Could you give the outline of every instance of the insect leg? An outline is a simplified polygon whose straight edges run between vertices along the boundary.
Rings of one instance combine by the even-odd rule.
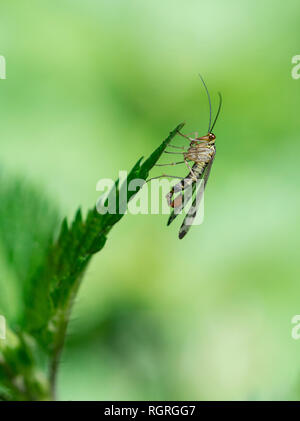
[[[178,152],[164,151],[164,153],[171,154],[178,154],[183,155],[186,153],[184,152]]]
[[[179,131],[178,130],[178,134],[190,141],[196,140],[195,139],[186,135],[185,135]]]
[[[179,161],[181,162],[176,162],[164,164],[157,164],[154,166],[162,166],[175,165],[179,164],[186,163],[186,161]]]
[[[198,132],[192,132],[190,133],[189,133],[185,136],[190,136],[194,135],[195,137],[196,138],[192,140],[195,140],[198,136]]]
[[[187,167],[190,171],[190,172],[194,178],[195,179],[197,179],[197,177],[196,177],[194,172],[192,168],[189,164],[187,159],[184,160],[184,161]]]
[[[147,182],[148,182],[155,179],[164,178],[162,177],[174,178],[183,180],[184,179],[183,177],[179,177],[165,174],[163,174],[163,175],[151,178],[146,181]]]
[[[178,149],[185,150],[187,150],[187,148],[183,146],[177,146],[170,144],[166,146],[171,147]]]

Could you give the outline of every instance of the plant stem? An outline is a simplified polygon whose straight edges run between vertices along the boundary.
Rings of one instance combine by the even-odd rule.
[[[66,221],[62,226],[60,236],[57,243],[54,245],[50,255],[48,266],[48,271],[46,266],[45,277],[46,283],[53,305],[53,310],[50,320],[45,320],[47,326],[51,326],[55,328],[51,331],[52,338],[51,344],[47,343],[50,352],[49,379],[52,400],[56,400],[56,390],[57,372],[61,354],[64,344],[70,315],[73,303],[79,288],[83,276],[92,256],[103,248],[105,244],[107,234],[112,228],[122,217],[122,213],[99,215],[95,207],[88,214],[86,221],[82,220],[81,211],[78,212],[72,225],[68,228]],[[141,164],[141,158],[128,175],[127,182],[133,179],[138,178],[146,179],[149,173],[160,157],[171,140],[175,137],[179,130],[183,127],[184,123],[181,123],[173,130],[165,140],[150,156],[146,161]],[[117,195],[119,195],[123,185],[119,187],[119,180],[115,183]],[[137,192],[129,191],[127,199],[129,201]],[[55,285],[51,284],[54,278],[56,280]],[[45,300],[49,300],[48,294]],[[41,286],[45,284],[40,282]]]

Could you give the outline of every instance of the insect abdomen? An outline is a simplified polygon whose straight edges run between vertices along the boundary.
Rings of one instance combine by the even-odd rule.
[[[186,154],[186,158],[187,158],[196,163],[201,163],[205,164],[209,162],[215,152],[215,150],[214,146],[201,144],[199,145],[191,145]]]

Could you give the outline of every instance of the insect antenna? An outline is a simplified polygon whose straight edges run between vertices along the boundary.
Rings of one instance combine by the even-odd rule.
[[[219,105],[217,113],[215,119],[211,128],[211,133],[215,125],[219,115],[221,109],[222,103],[222,97],[220,92],[218,92],[219,98]]]
[[[209,122],[208,133],[210,133],[211,127],[212,108],[211,104],[211,100],[209,92],[207,87],[202,76],[201,75],[200,73],[199,76],[205,88],[207,94],[209,105]]]

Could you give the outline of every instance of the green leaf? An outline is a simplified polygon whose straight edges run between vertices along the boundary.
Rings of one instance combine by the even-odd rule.
[[[1,183],[0,192],[0,243],[2,262],[2,266],[5,265],[14,276],[17,281],[15,285],[8,285],[8,280],[1,277],[2,284],[0,285],[1,291],[15,290],[14,297],[18,297],[18,303],[13,303],[15,308],[17,304],[19,316],[22,316],[22,307],[25,300],[24,298],[31,286],[31,281],[35,272],[44,262],[52,242],[55,230],[58,226],[59,217],[57,211],[45,198],[44,194],[19,178],[13,177],[5,177],[1,174],[0,179]],[[0,294],[0,306],[10,312],[5,302],[4,294]]]
[[[37,349],[37,344],[33,338],[26,334],[17,334],[7,327],[5,339],[0,339],[0,383],[2,387],[1,395],[6,400],[41,400],[50,398],[50,385],[46,377],[39,369],[35,354]]]
[[[100,251],[105,245],[108,233],[112,228],[124,215],[121,213],[100,215],[95,207],[88,212],[87,216],[84,221],[79,209],[73,222],[69,227],[65,219],[62,224],[60,234],[57,241],[50,250],[46,264],[42,273],[32,280],[33,285],[27,310],[27,329],[35,335],[48,350],[51,354],[57,354],[61,349],[73,300],[78,290],[82,276],[93,254]],[[132,180],[138,178],[146,180],[150,171],[158,160],[171,140],[185,124],[180,124],[171,132],[166,140],[153,152],[149,158],[142,163],[142,158],[138,161],[129,173],[126,181],[119,188],[119,179],[115,183],[117,202],[121,191]],[[127,202],[138,192],[128,191]]]

